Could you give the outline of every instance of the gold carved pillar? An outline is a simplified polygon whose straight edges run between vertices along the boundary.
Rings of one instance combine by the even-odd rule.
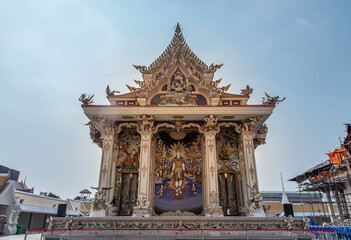
[[[223,212],[221,207],[219,205],[219,192],[218,181],[217,164],[216,141],[216,135],[219,131],[219,127],[217,125],[217,117],[211,115],[205,118],[205,123],[203,127],[203,132],[205,144],[205,155],[204,164],[205,196],[204,200],[205,214],[207,216],[223,216]]]
[[[138,116],[138,131],[141,135],[140,154],[139,169],[138,192],[137,205],[134,209],[133,216],[150,216],[152,213],[152,204],[151,206],[152,199],[152,195],[151,176],[154,176],[151,174],[152,162],[152,158],[151,149],[153,133],[152,134],[154,119],[152,116],[144,115]]]

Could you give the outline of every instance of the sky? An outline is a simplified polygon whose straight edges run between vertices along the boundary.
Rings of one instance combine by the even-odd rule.
[[[160,55],[171,41],[176,23],[180,23],[184,37],[194,53],[208,65],[224,63],[223,67],[215,73],[215,79],[222,78],[222,85],[231,84],[229,92],[238,94],[248,83],[254,90],[248,104],[260,104],[265,92],[271,95],[285,97],[285,101],[277,106],[267,123],[269,129],[265,145],[256,148],[256,159],[260,191],[281,191],[280,171],[282,172],[286,189],[292,191],[297,189],[297,184],[285,181],[328,158],[324,155],[340,144],[339,139],[346,136],[344,123],[351,123],[349,92],[351,85],[351,2],[347,0],[331,1],[320,0],[272,1],[257,0],[233,1],[105,1],[80,1],[50,0],[34,1],[0,0],[0,123],[1,127],[0,148],[0,164],[21,171],[20,179],[26,179],[27,186],[35,188],[35,194],[41,191],[57,193],[61,198],[74,198],[83,189],[97,186],[101,157],[101,149],[93,144],[89,136],[88,119],[84,114],[78,99],[82,93],[95,94],[94,104],[108,104],[105,92],[106,85],[123,93],[127,92],[126,84],[133,85],[133,79],[142,80],[141,74],[132,65],[148,65]]]

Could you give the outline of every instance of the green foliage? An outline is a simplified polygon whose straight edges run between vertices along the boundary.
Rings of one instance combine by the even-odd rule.
[[[39,195],[48,197],[60,199],[61,198],[57,195],[51,192],[47,193],[48,192],[40,192],[40,194]]]

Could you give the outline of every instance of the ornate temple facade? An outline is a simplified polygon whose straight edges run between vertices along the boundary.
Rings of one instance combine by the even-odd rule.
[[[83,94],[80,98],[84,112],[89,119],[90,135],[92,139],[102,150],[100,176],[91,216],[215,216],[265,216],[262,204],[262,198],[259,193],[255,154],[256,147],[265,143],[267,128],[265,123],[280,98],[267,95],[262,104],[250,105],[248,101],[253,90],[248,86],[238,94],[227,93],[229,86],[220,86],[221,79],[215,80],[214,74],[222,65],[207,65],[194,54],[185,41],[178,23],[171,42],[164,52],[150,66],[133,66],[141,73],[143,81],[135,81],[135,86],[127,86],[130,92],[122,94],[107,87],[106,92],[110,105],[93,105],[91,96]]]

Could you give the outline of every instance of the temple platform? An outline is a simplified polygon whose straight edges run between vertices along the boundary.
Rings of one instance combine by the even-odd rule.
[[[291,239],[302,240],[313,239],[313,235],[309,233],[302,218],[279,218],[227,217],[211,217],[174,216],[170,217],[113,217],[95,218],[91,217],[59,218],[53,218],[51,222],[52,231],[46,232],[44,235],[46,240],[71,239],[84,239],[88,240],[97,239],[172,239],[273,239]]]

